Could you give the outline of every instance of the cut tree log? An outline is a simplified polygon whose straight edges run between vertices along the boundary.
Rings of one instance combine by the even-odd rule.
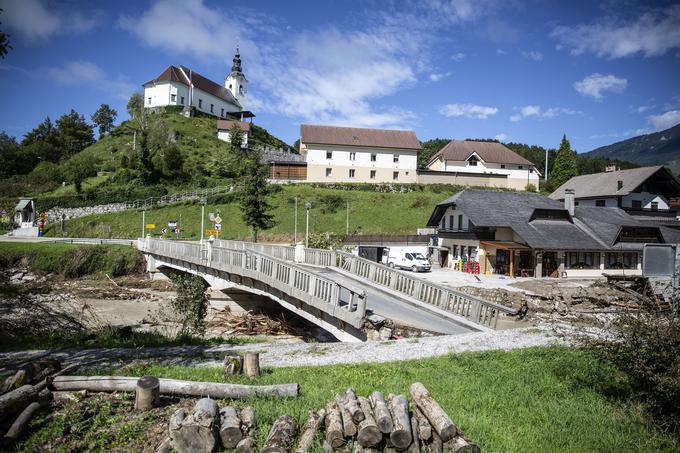
[[[187,396],[208,396],[212,398],[223,398],[238,399],[256,396],[266,396],[297,397],[299,388],[298,384],[284,384],[264,386],[255,386],[234,384],[187,381],[160,378],[160,394]],[[134,391],[136,387],[137,377],[106,376],[58,376],[52,381],[52,385],[55,390],[64,390],[68,391],[87,390],[91,392],[129,392]]]
[[[317,411],[309,411],[307,419],[302,429],[302,433],[299,440],[297,448],[295,449],[295,453],[307,453],[312,446],[316,433],[319,429],[320,425],[323,423],[326,413],[325,409],[321,409]]]
[[[457,436],[444,443],[444,447],[445,451],[457,453],[461,452],[470,453],[479,453],[481,451],[477,445],[468,441],[461,436]]]
[[[261,453],[289,453],[291,449],[296,436],[296,424],[294,419],[289,416],[285,415],[280,417],[275,421],[263,446]]]
[[[418,424],[418,438],[423,441],[426,441],[430,439],[432,435],[432,430],[431,426],[429,422],[420,409],[416,407],[414,412],[414,416],[416,417]]]
[[[252,378],[259,377],[260,373],[259,353],[246,353],[244,359],[244,373],[248,376]]]
[[[196,402],[192,413],[187,416],[184,410],[180,409],[171,417],[170,424],[170,433],[172,448],[179,453],[211,453],[215,448],[217,444],[219,425],[219,409],[216,401],[210,398],[202,398]]]
[[[225,379],[229,379],[232,376],[241,374],[243,371],[243,357],[239,355],[226,355],[223,363],[224,369],[224,373]]]
[[[13,415],[22,411],[31,403],[37,400],[39,393],[44,387],[44,385],[24,385],[16,389],[8,392],[0,396],[0,422]]]
[[[378,445],[382,439],[382,433],[378,427],[372,412],[370,404],[367,398],[363,397],[359,397],[357,401],[364,416],[364,420],[359,423],[357,437],[357,444],[366,449]]]
[[[412,412],[410,415],[411,429],[411,433],[412,441],[408,448],[407,453],[420,453],[420,442],[418,436],[418,420]]]
[[[6,434],[4,436],[2,442],[4,446],[9,446],[14,444],[18,440],[33,416],[40,408],[44,406],[44,403],[38,402],[32,402],[25,408],[10,427]]]
[[[343,433],[342,419],[340,411],[336,403],[332,402],[329,402],[326,408],[326,412],[325,423],[326,427],[325,436],[326,442],[333,448],[339,448],[345,443]]]
[[[254,439],[249,436],[244,438],[238,443],[236,447],[236,451],[240,453],[254,453],[257,451]]]
[[[238,443],[242,440],[243,436],[241,428],[241,421],[235,409],[229,405],[220,409],[220,424],[219,435],[223,447],[227,449],[234,449]]]
[[[250,435],[255,425],[255,412],[253,406],[244,406],[240,411],[239,415],[241,422],[241,429],[244,436]]]
[[[160,386],[158,377],[148,376],[144,376],[137,381],[135,401],[135,409],[140,410],[148,410],[160,406]]]
[[[432,431],[430,440],[427,442],[427,446],[430,453],[443,453],[443,443],[441,439],[438,434],[434,431]]]
[[[393,422],[388,408],[382,393],[378,391],[375,391],[371,394],[370,399],[376,424],[382,433],[389,434],[393,428]]]
[[[357,428],[354,423],[352,415],[346,407],[344,399],[340,395],[336,395],[335,398],[337,404],[340,411],[341,416],[342,420],[344,437],[350,438],[355,436],[357,432]]]
[[[439,436],[443,442],[447,442],[457,435],[458,431],[456,426],[439,404],[429,393],[423,384],[416,382],[411,385],[410,390],[412,398],[416,405],[422,412],[428,420],[434,430]]]
[[[351,388],[346,391],[345,396],[346,407],[352,416],[355,423],[359,423],[364,420],[365,416],[361,408],[359,407],[356,395],[354,389]]]
[[[15,389],[29,383],[24,381],[26,381],[26,370],[20,369],[13,375],[5,379],[1,389],[0,390],[0,394],[3,394],[7,392]]]
[[[390,442],[399,450],[404,450],[408,448],[412,441],[411,430],[411,424],[409,418],[408,405],[408,401],[404,395],[389,396],[388,400],[393,422],[393,428],[390,434]]]

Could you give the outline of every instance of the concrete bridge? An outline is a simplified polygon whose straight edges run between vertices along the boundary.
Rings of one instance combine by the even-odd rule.
[[[440,333],[455,334],[496,328],[499,316],[513,311],[508,308],[438,285],[344,252],[234,241],[179,242],[146,238],[138,241],[137,246],[146,256],[150,272],[166,268],[200,275],[215,289],[236,288],[269,297],[285,308],[318,325],[342,341],[364,341],[366,336],[362,328],[367,309],[403,324]]]

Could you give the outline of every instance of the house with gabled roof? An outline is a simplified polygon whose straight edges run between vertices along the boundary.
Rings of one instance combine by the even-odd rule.
[[[243,73],[239,50],[237,49],[230,72],[226,77],[223,85],[215,82],[186,66],[169,66],[158,76],[144,84],[144,108],[156,108],[166,106],[183,106],[188,112],[193,110],[220,118],[235,117],[242,120],[247,117],[253,117],[252,113],[246,110],[247,89],[248,81]]]
[[[535,165],[531,162],[500,143],[494,142],[452,140],[443,148],[432,156],[427,164],[426,169],[419,172],[419,179],[421,183],[436,182],[443,182],[456,183],[457,178],[462,185],[474,185],[522,190],[526,189],[528,185],[538,188],[540,174]]]
[[[642,250],[645,243],[680,243],[680,231],[663,226],[646,224],[618,207],[600,208],[589,206],[575,206],[572,191],[566,191],[564,203],[535,193],[466,189],[439,203],[434,209],[426,225],[437,230],[433,256],[444,267],[462,268],[461,263],[471,260],[478,262],[481,273],[519,276],[596,277],[604,273],[641,275]]]

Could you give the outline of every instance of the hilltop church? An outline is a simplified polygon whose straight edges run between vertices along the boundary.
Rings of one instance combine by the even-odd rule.
[[[248,81],[243,73],[241,59],[238,47],[237,47],[231,71],[226,77],[223,85],[218,84],[185,66],[170,66],[157,77],[144,84],[144,107],[151,108],[166,106],[184,106],[184,111],[189,113],[193,110],[220,118],[234,117],[240,119],[252,117],[252,113],[246,110],[247,87]]]

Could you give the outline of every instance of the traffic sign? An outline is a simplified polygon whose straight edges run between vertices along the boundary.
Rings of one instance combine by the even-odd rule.
[[[146,228],[149,229],[155,229],[156,227],[156,225],[154,224],[148,223],[150,224],[146,224]]]
[[[178,228],[177,227],[177,221],[176,221],[173,220],[168,222],[168,227],[172,229]]]
[[[211,212],[209,214],[209,218],[211,222],[214,222],[215,220],[215,214]]]
[[[164,236],[167,232],[167,228],[162,228],[161,232]]]
[[[218,215],[214,218],[214,222],[217,224],[221,224],[222,222],[222,220],[220,216]]]
[[[220,223],[216,223],[214,226],[215,230],[220,231],[221,229],[221,225]]]
[[[218,230],[206,229],[205,232],[208,235],[216,235],[218,234]]]

